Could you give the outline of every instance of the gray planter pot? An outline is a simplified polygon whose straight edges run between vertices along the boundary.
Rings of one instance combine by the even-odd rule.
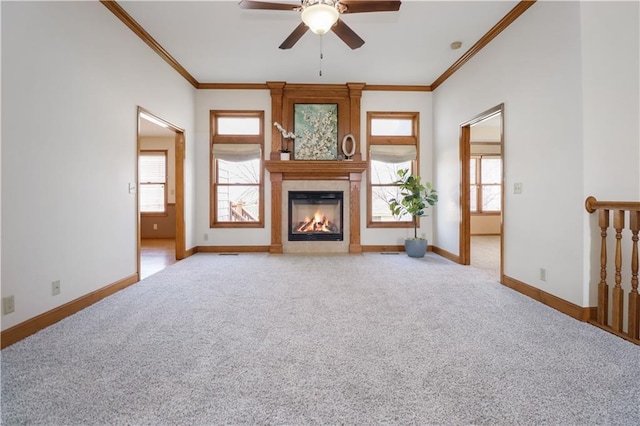
[[[425,239],[405,239],[405,251],[409,257],[420,258],[424,257],[426,253],[427,249],[428,241]]]

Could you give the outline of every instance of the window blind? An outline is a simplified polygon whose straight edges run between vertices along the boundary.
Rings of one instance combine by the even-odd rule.
[[[139,177],[140,183],[165,183],[166,179],[166,154],[163,152],[148,152],[140,154],[139,169]]]
[[[370,145],[370,159],[372,160],[390,163],[398,163],[415,160],[417,157],[417,150],[415,145]]]
[[[166,193],[165,189],[166,181],[166,152],[141,152],[139,158],[139,181],[140,185],[139,189],[140,209],[140,213],[165,213],[165,199]]]
[[[261,158],[261,144],[232,144],[218,143],[213,145],[213,152],[214,158],[232,162],[242,162]]]

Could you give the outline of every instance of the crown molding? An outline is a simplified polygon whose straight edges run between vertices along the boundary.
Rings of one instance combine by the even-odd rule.
[[[199,82],[179,63],[136,21],[114,0],[100,0],[100,2],[147,44],[153,50],[191,84],[197,89],[199,86]]]
[[[431,84],[431,89],[434,90],[438,87],[459,69],[498,35],[512,23],[537,1],[535,0],[525,0],[521,1],[477,42],[462,56]]]
[[[432,90],[431,86],[427,85],[374,85],[366,84],[362,90],[377,91],[410,91],[427,92],[431,92]]]
[[[199,83],[197,89],[218,90],[269,90],[269,86],[265,83]]]

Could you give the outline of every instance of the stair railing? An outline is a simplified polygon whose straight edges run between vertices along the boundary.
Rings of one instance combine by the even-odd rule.
[[[602,328],[640,345],[640,295],[638,291],[638,236],[640,228],[640,202],[600,201],[590,195],[585,202],[585,207],[588,213],[598,212],[598,225],[600,229],[601,244],[600,251],[600,280],[598,286],[598,296],[597,317],[594,323]],[[622,232],[625,227],[625,220],[627,216],[632,241],[631,264],[631,289],[628,294],[628,304],[627,331],[623,331],[624,315],[624,303],[625,295],[622,286]],[[610,293],[607,281],[607,231],[610,225],[610,212],[613,212],[613,228],[615,232],[615,284],[611,291],[611,319],[608,318]]]

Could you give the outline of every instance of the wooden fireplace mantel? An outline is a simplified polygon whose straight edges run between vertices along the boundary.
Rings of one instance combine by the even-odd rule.
[[[349,238],[349,253],[362,253],[360,230],[360,191],[362,174],[367,168],[367,161],[314,161],[292,160],[287,161],[267,160],[264,167],[270,172],[271,182],[271,238],[270,253],[283,253],[282,234],[282,184],[283,180],[348,180],[350,197],[349,210],[350,229]]]
[[[264,167],[271,173],[281,173],[285,179],[290,178],[299,180],[312,179],[324,179],[349,178],[350,174],[355,173],[363,173],[367,168],[367,161],[315,161],[293,160],[286,161],[272,160],[267,160]]]

